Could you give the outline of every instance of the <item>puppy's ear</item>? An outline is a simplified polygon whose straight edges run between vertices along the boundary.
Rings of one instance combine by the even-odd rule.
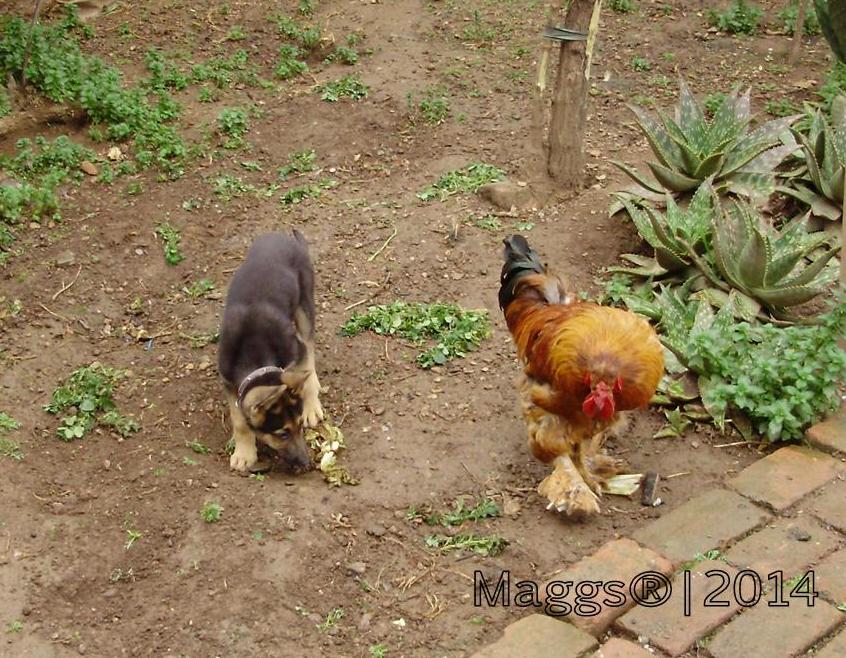
[[[285,392],[286,390],[285,386],[280,386],[273,388],[270,393],[263,398],[253,403],[252,408],[254,414],[259,411],[265,412],[271,408]]]
[[[301,392],[304,385],[310,374],[309,372],[295,369],[287,370],[281,375],[281,381],[284,386],[297,393]]]

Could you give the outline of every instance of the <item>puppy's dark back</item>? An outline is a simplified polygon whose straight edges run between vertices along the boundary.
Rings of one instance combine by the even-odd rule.
[[[314,275],[306,241],[299,232],[294,231],[293,236],[276,233],[263,234],[257,237],[248,251],[245,261],[235,272],[229,286],[219,340],[218,361],[220,376],[235,388],[245,376],[257,368],[270,365],[285,367],[300,358],[303,347],[296,337],[293,321],[296,310],[301,307],[314,325],[313,287]]]

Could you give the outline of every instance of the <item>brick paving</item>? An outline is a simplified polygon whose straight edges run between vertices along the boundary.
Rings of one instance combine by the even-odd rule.
[[[609,541],[593,554],[569,566],[553,580],[574,582],[565,600],[573,605],[578,582],[620,580],[626,592],[611,603],[603,590],[596,594],[597,607],[590,616],[572,614],[565,618],[532,614],[510,624],[500,639],[475,654],[473,658],[585,658],[642,658],[662,656],[705,655],[715,658],[796,658],[813,647],[813,658],[846,658],[846,614],[836,607],[846,602],[846,439],[846,405],[834,417],[808,430],[807,439],[813,447],[791,446],[778,449],[727,481],[726,488],[710,489],[635,531],[630,537]],[[627,590],[635,575],[650,569],[672,578],[672,596],[657,608],[634,603]],[[790,597],[796,578],[809,570],[814,574],[815,602],[811,607],[803,597]],[[773,606],[775,594],[769,573],[783,571],[781,598],[788,606]],[[705,607],[704,600],[724,579],[727,586],[713,598],[728,605]],[[690,615],[684,615],[685,582],[690,582]],[[756,577],[763,586],[756,604]],[[708,570],[721,571],[725,576],[705,576]]]
[[[591,581],[607,582],[615,580],[623,584],[622,591],[623,603],[618,602],[614,605],[601,605],[605,597],[600,597],[599,611],[589,616],[585,614],[573,614],[564,618],[580,628],[594,635],[604,632],[617,617],[635,605],[628,591],[628,585],[637,575],[645,571],[655,571],[668,575],[673,571],[672,565],[667,559],[648,549],[642,547],[630,539],[620,539],[606,543],[592,555],[578,562],[553,579],[557,582],[571,581],[575,584]],[[549,591],[545,584],[543,591]]]
[[[800,446],[791,446],[782,448],[749,466],[728,482],[730,486],[748,498],[768,505],[777,511],[782,511],[796,503],[806,495],[835,478],[842,468],[841,462],[820,451]]]

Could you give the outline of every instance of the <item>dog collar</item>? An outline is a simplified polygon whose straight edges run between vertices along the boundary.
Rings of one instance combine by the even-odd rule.
[[[243,399],[246,393],[257,381],[271,373],[275,373],[281,375],[286,370],[277,366],[266,366],[253,371],[244,378],[238,388],[237,395],[237,402],[239,409],[242,409]]]

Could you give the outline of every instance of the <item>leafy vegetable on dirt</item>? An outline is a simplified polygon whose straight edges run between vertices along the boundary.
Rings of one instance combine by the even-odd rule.
[[[224,508],[219,504],[215,502],[205,502],[200,513],[201,518],[208,524],[216,523],[221,519],[222,513]]]
[[[719,30],[733,34],[741,34],[750,35],[755,33],[763,13],[761,9],[747,0],[733,0],[724,11],[709,10],[709,22]]]
[[[356,314],[340,329],[343,336],[354,336],[366,330],[382,335],[393,335],[409,340],[418,345],[429,339],[437,341],[435,346],[418,355],[416,361],[420,367],[425,368],[442,365],[452,358],[465,356],[467,352],[477,349],[481,342],[490,336],[490,320],[486,310],[466,310],[455,304],[443,303],[417,303],[395,302],[388,305],[370,306],[365,314]]]
[[[338,487],[344,484],[355,485],[359,482],[348,472],[347,468],[338,463],[338,456],[341,450],[345,450],[346,446],[343,434],[339,428],[325,420],[316,428],[307,429],[304,434],[305,440],[310,447],[317,452],[316,457],[319,469],[324,475],[325,480],[333,487]]]
[[[458,526],[468,521],[477,521],[486,518],[500,517],[501,513],[499,505],[494,501],[487,498],[483,498],[477,504],[472,507],[467,508],[462,500],[457,500],[454,504],[454,510],[430,514],[425,518],[425,522],[429,525]]]
[[[2,436],[2,434],[8,432],[16,430],[20,428],[20,423],[5,412],[0,412],[0,456],[7,457],[20,462],[24,456],[22,450],[17,442]]]
[[[469,551],[485,557],[494,557],[501,554],[509,544],[506,539],[498,536],[480,536],[470,533],[451,536],[440,534],[426,536],[425,541],[427,547],[437,549],[442,552],[461,550]]]
[[[485,184],[502,180],[506,176],[503,171],[492,165],[484,163],[473,163],[462,169],[449,171],[442,175],[433,185],[426,188],[417,194],[418,198],[424,201],[430,201],[434,199],[442,201],[455,194],[464,193],[474,193]]]
[[[72,408],[74,413],[64,417],[57,433],[62,440],[69,441],[80,438],[97,424],[111,427],[124,437],[140,429],[137,422],[118,413],[112,395],[115,385],[128,375],[125,371],[107,367],[95,361],[91,365],[78,368],[52,393],[51,400],[44,408],[48,413],[57,414]]]

